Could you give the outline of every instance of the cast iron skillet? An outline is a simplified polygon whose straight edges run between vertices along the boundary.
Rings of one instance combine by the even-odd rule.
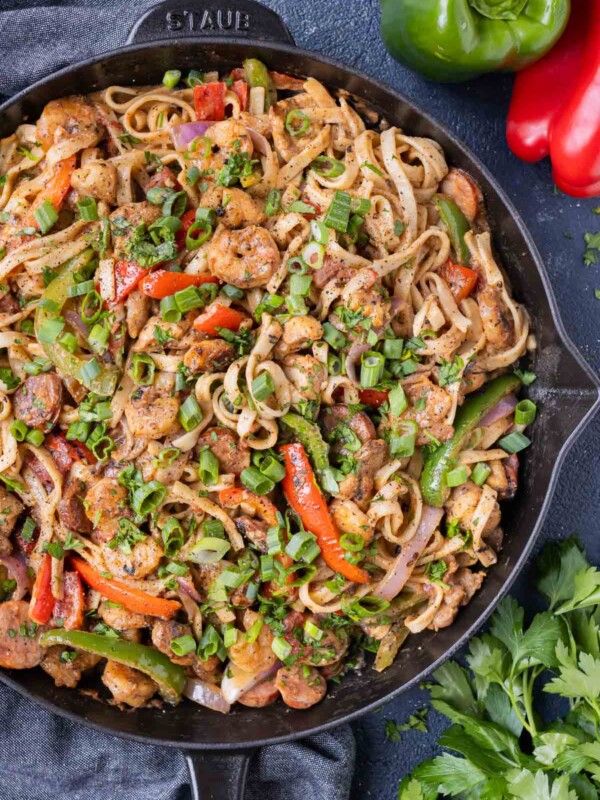
[[[133,27],[127,47],[69,67],[33,85],[0,108],[0,135],[6,136],[25,120],[34,121],[49,100],[78,92],[89,92],[111,84],[158,84],[167,68],[225,69],[240,65],[245,58],[255,56],[277,71],[316,78],[329,86],[346,90],[366,101],[412,134],[432,137],[442,145],[450,163],[466,169],[478,181],[484,193],[493,229],[495,245],[512,281],[515,295],[529,308],[539,345],[532,364],[538,376],[529,393],[541,409],[532,431],[533,443],[523,459],[518,497],[503,506],[503,526],[507,533],[505,548],[479,592],[450,628],[410,638],[394,665],[380,675],[372,671],[350,675],[318,705],[306,711],[290,711],[281,702],[262,710],[243,708],[226,717],[185,702],[171,710],[146,709],[125,713],[68,689],[58,688],[41,670],[2,672],[0,679],[15,690],[65,717],[126,738],[182,749],[187,756],[194,798],[229,800],[242,797],[249,757],[256,748],[309,735],[351,720],[379,706],[417,682],[459,648],[477,630],[515,578],[531,550],[549,504],[561,463],[571,444],[600,405],[598,381],[569,340],[562,325],[547,276],[535,246],[513,206],[487,169],[446,129],[397,92],[360,73],[321,56],[296,48],[287,28],[275,14],[252,0],[232,0],[232,5],[168,0],[150,11]]]

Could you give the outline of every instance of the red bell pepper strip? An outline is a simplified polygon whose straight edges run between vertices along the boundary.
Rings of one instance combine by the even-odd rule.
[[[221,82],[212,82],[210,83],[195,85],[193,93],[197,120],[202,121],[221,121],[225,119],[225,97],[227,88],[225,83]]]
[[[66,196],[71,188],[71,178],[76,166],[76,154],[56,163],[53,174],[45,186],[36,197],[24,220],[25,227],[39,227],[38,223],[35,217],[35,213],[43,204],[47,200],[51,202],[57,212],[59,211]]]
[[[235,80],[232,87],[233,92],[238,96],[240,102],[241,110],[246,111],[248,103],[249,87],[247,83],[243,80]]]
[[[365,570],[347,561],[344,556],[344,551],[340,543],[340,535],[330,515],[326,502],[318,486],[309,459],[303,446],[297,442],[279,447],[279,452],[283,455],[286,474],[282,481],[282,487],[288,503],[300,517],[305,528],[315,535],[323,557],[328,566],[351,581],[359,583],[370,583],[370,577]]]
[[[74,463],[84,460],[93,465],[96,463],[96,459],[91,451],[85,444],[77,441],[69,442],[66,438],[64,434],[59,432],[47,434],[44,445],[49,451],[63,476],[67,474]]]
[[[586,27],[582,29],[585,40],[580,66],[568,99],[558,115],[552,129],[550,151],[555,182],[559,189],[571,195],[579,197],[590,197],[600,194],[600,0],[578,1],[583,5],[587,5],[589,12]]]
[[[123,302],[126,298],[138,285],[141,280],[148,274],[148,270],[141,267],[135,261],[117,260],[114,267],[115,271],[116,290],[113,305]]]
[[[172,272],[165,270],[158,270],[142,279],[140,287],[144,294],[155,299],[162,299],[190,286],[199,286],[206,283],[210,283],[219,284],[217,277],[206,275],[194,275],[183,273]]]
[[[85,615],[85,599],[83,585],[81,580],[77,572],[67,571],[63,577],[63,585],[64,595],[62,600],[56,600],[53,612],[53,617],[55,621],[62,620],[62,626],[67,630],[74,630],[79,629],[83,626]]]
[[[119,603],[129,610],[135,612],[159,617],[168,620],[174,617],[181,607],[179,603],[175,601],[154,596],[136,588],[132,587],[117,579],[105,577],[83,559],[79,557],[72,557],[71,562],[73,566],[87,584],[109,600]]]
[[[238,311],[227,306],[215,304],[206,312],[198,316],[194,322],[193,326],[196,331],[202,332],[211,335],[218,335],[218,328],[226,328],[233,331],[238,331],[246,316]]]
[[[54,608],[55,602],[51,589],[52,571],[52,556],[47,552],[43,557],[42,561],[37,573],[32,591],[29,612],[29,618],[34,622],[41,625],[47,624],[50,619]]]
[[[379,407],[385,403],[388,399],[388,392],[374,389],[361,389],[359,392],[360,403],[377,407]]]
[[[456,302],[458,303],[467,298],[471,293],[477,284],[479,277],[477,272],[467,267],[460,265],[448,260],[441,268],[440,273],[449,285],[452,294]]]
[[[580,66],[584,43],[584,33],[592,4],[585,0],[581,0],[573,4],[567,28],[555,46],[538,61],[517,73],[515,80],[507,121],[506,135],[510,149],[519,158],[528,162],[535,162],[549,155],[551,132],[555,119],[569,97]]]

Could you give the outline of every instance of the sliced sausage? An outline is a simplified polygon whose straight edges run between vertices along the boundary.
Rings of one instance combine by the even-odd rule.
[[[254,687],[243,694],[239,697],[238,702],[247,707],[261,708],[272,704],[279,698],[279,691],[276,684],[276,678],[272,677],[261,682]]]
[[[451,168],[441,185],[441,191],[456,203],[470,222],[474,221],[478,214],[482,197],[481,190],[473,178],[467,173],[460,169]]]
[[[15,393],[13,397],[13,406],[16,417],[26,423],[28,427],[46,431],[51,429],[58,417],[62,406],[63,386],[60,377],[54,373],[47,373],[28,377],[22,385]]]
[[[58,516],[61,523],[67,528],[73,531],[81,533],[90,533],[93,527],[91,522],[86,513],[83,502],[87,489],[85,482],[79,478],[68,478],[63,487],[62,497],[57,509]]]
[[[316,669],[310,666],[295,665],[280,668],[276,675],[276,685],[286,705],[295,709],[306,709],[316,704],[322,700],[326,692],[326,681]]]
[[[224,427],[211,427],[202,432],[198,440],[198,444],[201,448],[207,446],[216,457],[219,462],[220,470],[224,473],[232,473],[239,474],[246,468],[250,466],[250,450],[246,442],[240,440],[234,432]]]
[[[27,669],[39,665],[43,656],[43,651],[39,644],[39,634],[35,625],[30,621],[28,616],[29,604],[22,600],[11,600],[0,605],[0,667],[11,669]]]

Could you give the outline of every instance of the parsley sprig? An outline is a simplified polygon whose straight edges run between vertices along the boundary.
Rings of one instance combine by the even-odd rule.
[[[421,764],[400,783],[398,800],[435,800],[444,796],[486,800],[574,800],[598,797],[600,777],[600,571],[589,564],[578,541],[574,538],[547,547],[539,560],[538,590],[547,598],[549,609],[535,615],[527,626],[523,609],[513,598],[504,599],[493,616],[488,632],[472,640],[467,658],[468,669],[453,660],[434,672],[435,683],[429,686],[433,706],[453,723],[443,734],[439,743],[450,751]],[[564,719],[544,722],[534,706],[539,690],[568,699],[569,711]]]

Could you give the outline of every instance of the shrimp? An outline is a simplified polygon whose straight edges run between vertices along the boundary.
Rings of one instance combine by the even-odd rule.
[[[266,229],[252,225],[240,230],[231,231],[222,226],[217,230],[208,249],[207,260],[208,267],[211,273],[225,282],[240,288],[246,289],[264,286],[278,269],[281,261],[280,253],[272,236]]]
[[[322,325],[318,320],[311,316],[302,315],[293,317],[284,323],[282,336],[275,349],[276,355],[281,356],[297,352],[308,347],[315,341],[322,339],[323,335],[323,329]]]
[[[154,695],[158,688],[157,684],[143,673],[128,666],[109,660],[106,665],[102,677],[102,682],[111,692],[116,702],[126,704],[134,708],[142,707]]]
[[[84,96],[72,96],[49,102],[45,107],[37,123],[36,132],[37,140],[41,143],[44,150],[48,150],[56,141],[80,139],[81,149],[95,146],[104,136],[105,130],[93,105]]]
[[[214,209],[218,218],[224,226],[231,229],[244,227],[248,225],[259,225],[265,222],[266,216],[263,211],[249,194],[240,189],[217,186],[212,186],[202,195],[201,202],[202,206]]]
[[[212,170],[216,173],[222,169],[231,157],[248,158],[252,156],[254,149],[252,141],[246,128],[234,119],[228,119],[217,123],[208,128],[204,137],[200,142],[195,161],[201,170]],[[207,142],[206,151],[202,153],[205,139]]]
[[[129,553],[124,553],[118,548],[113,549],[109,546],[103,548],[103,558],[109,572],[116,577],[142,579],[156,570],[164,554],[163,549],[156,539],[149,536],[142,541],[137,542]]]
[[[383,287],[374,286],[370,288],[360,288],[350,296],[347,302],[339,305],[345,306],[352,311],[359,312],[366,318],[371,319],[373,328],[377,330],[381,330],[389,325],[391,318],[391,304]]]

